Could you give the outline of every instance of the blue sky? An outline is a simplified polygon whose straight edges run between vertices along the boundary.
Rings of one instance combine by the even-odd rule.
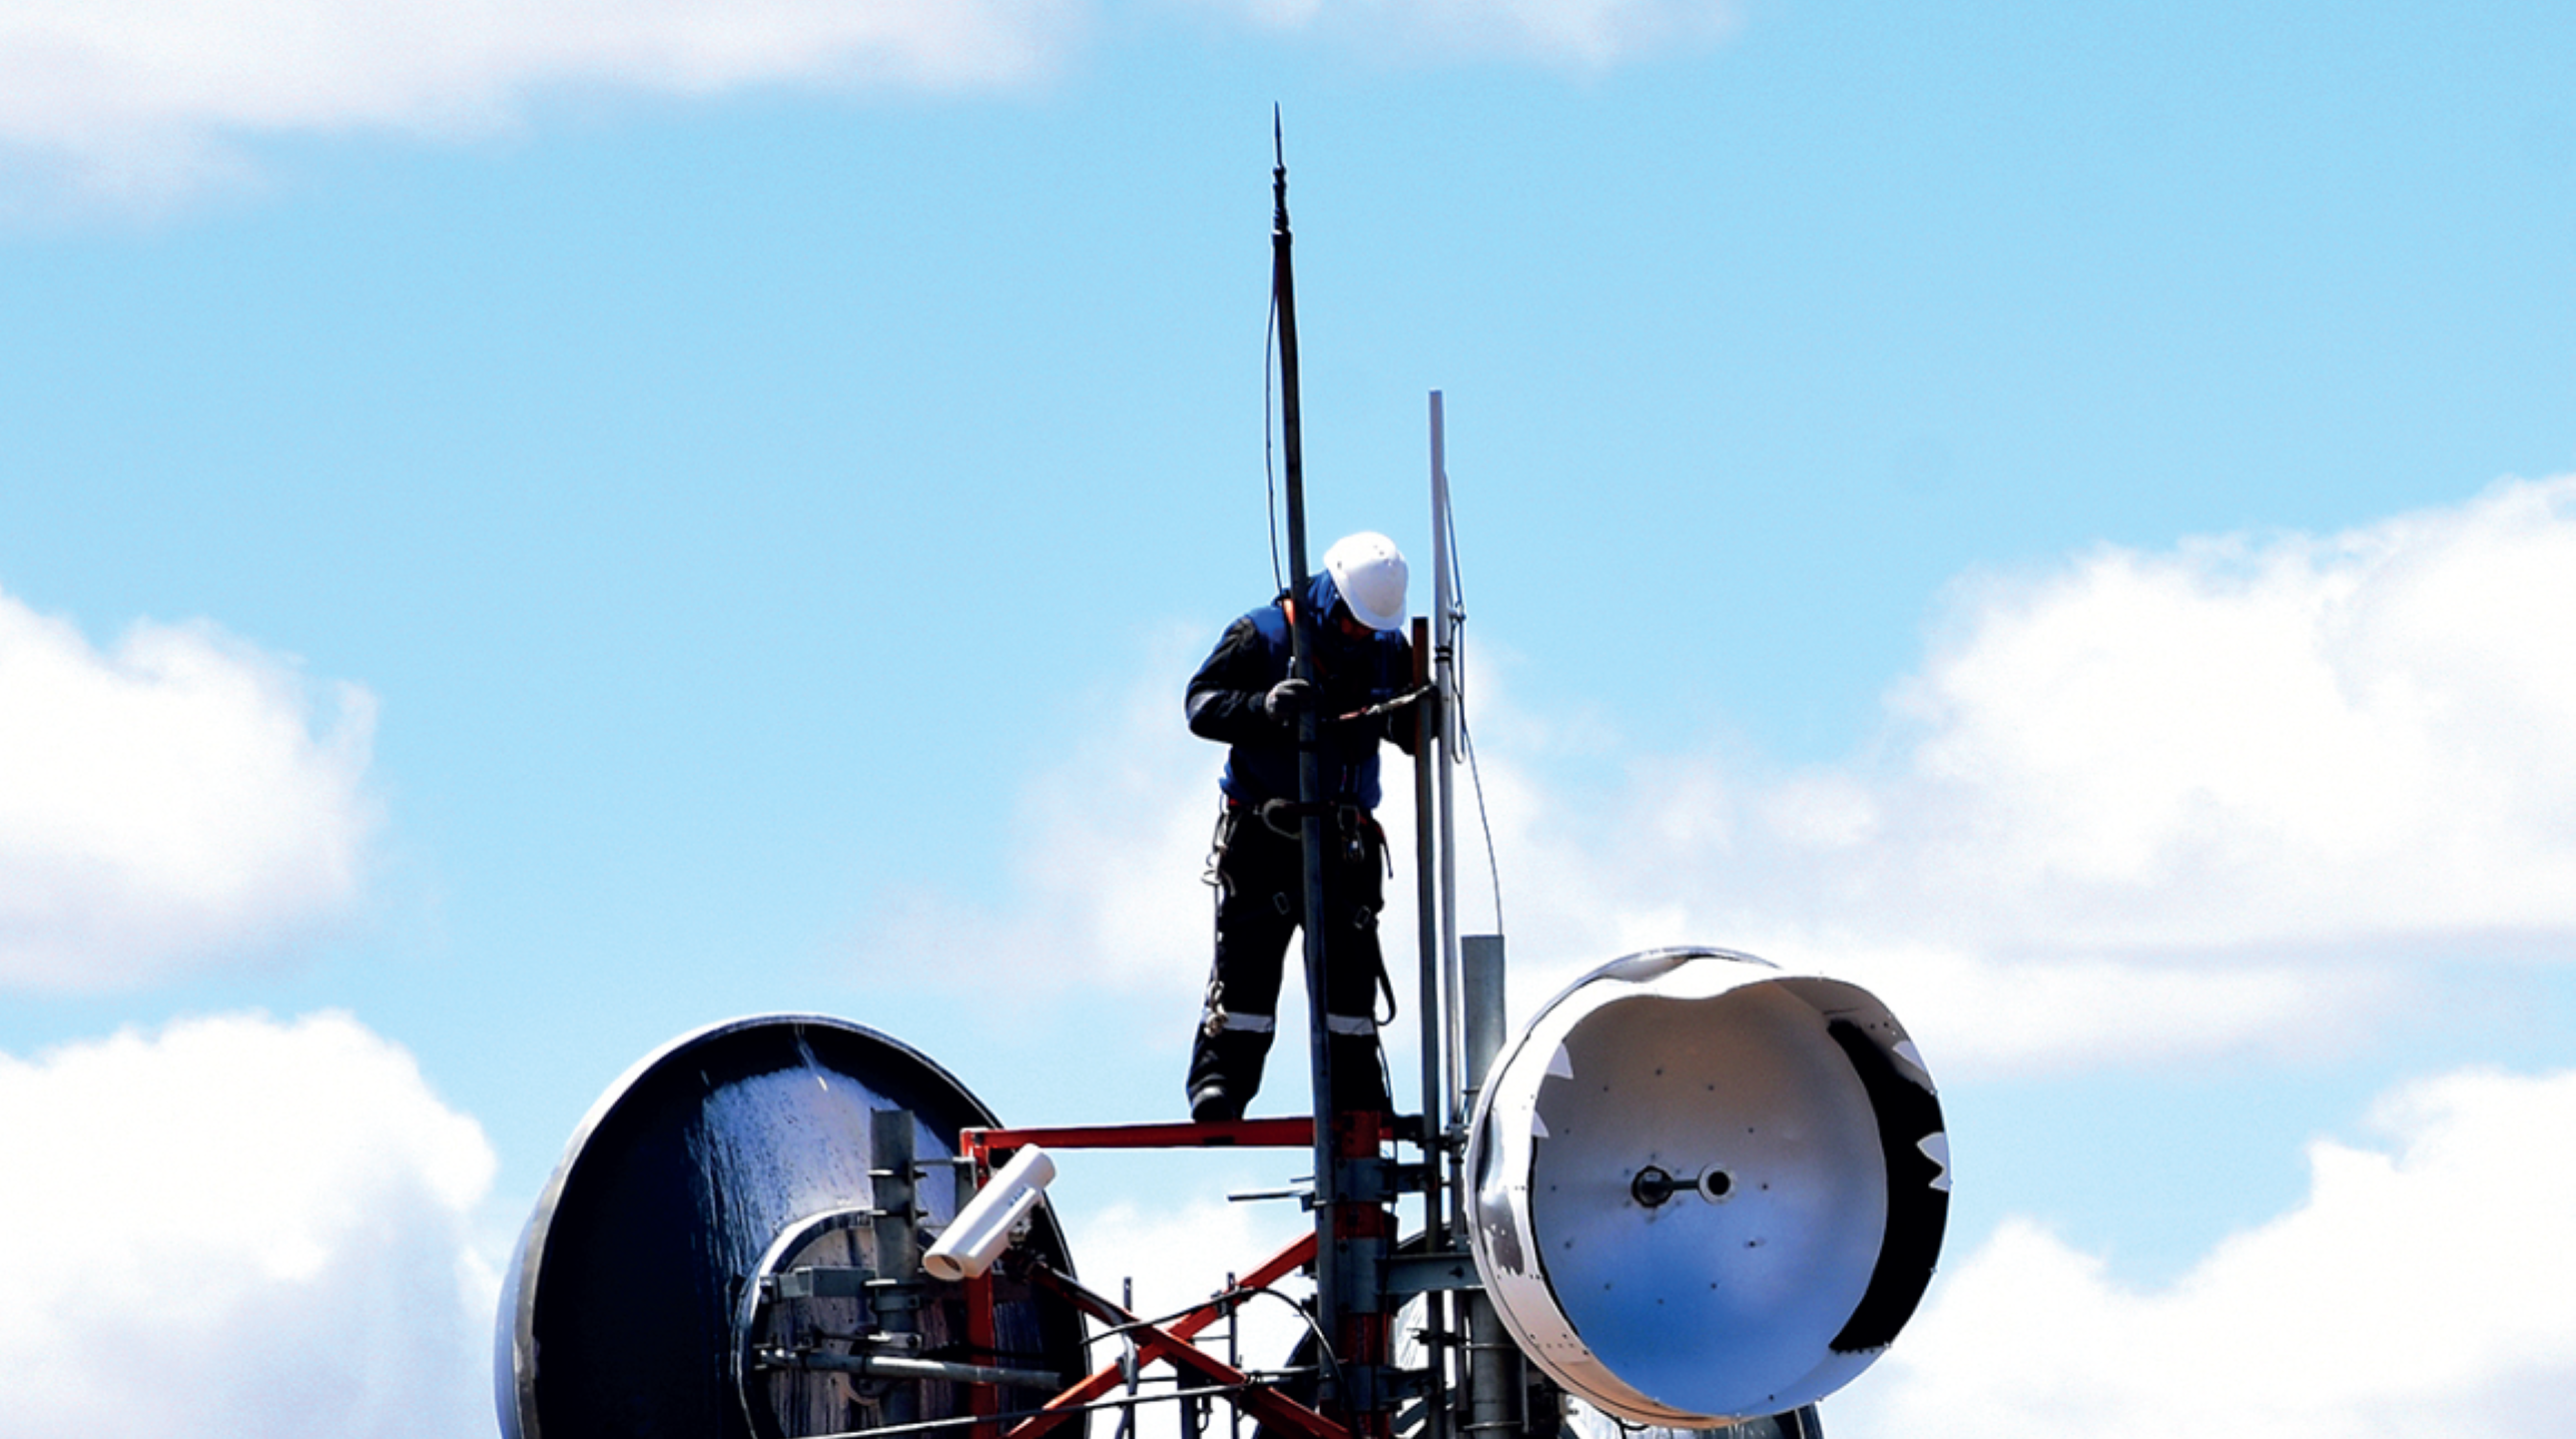
[[[2291,1435],[2356,1435],[2432,1414],[2541,1433],[2576,1419],[2576,1275],[2546,1235],[2576,1174],[2548,1136],[2576,1125],[2576,101],[2576,21],[2557,7],[1580,3],[536,3],[467,17],[418,3],[0,7],[0,1131],[16,1135],[0,1239],[8,1434],[146,1420],[161,1433],[485,1433],[489,1280],[581,1112],[626,1065],[675,1033],[748,1011],[823,1010],[928,1049],[1014,1122],[1170,1117],[1206,954],[1200,863],[1218,754],[1181,731],[1179,686],[1225,621],[1270,593],[1263,463],[1271,112],[1286,116],[1315,534],[1378,527],[1425,556],[1425,394],[1446,394],[1485,785],[1522,1012],[1584,967],[1654,943],[1718,942],[1870,984],[1909,1021],[1947,1090],[1961,1187],[1946,1268],[1916,1329],[1828,1413],[1838,1434],[2161,1433],[2175,1412],[2242,1412]],[[1221,1202],[1279,1175],[1220,1163],[1058,1182],[1085,1273],[1197,1288],[1283,1220]],[[135,1398],[116,1347],[181,1269],[205,1275],[155,1335],[180,1381]],[[324,1300],[366,1321],[326,1340]]]

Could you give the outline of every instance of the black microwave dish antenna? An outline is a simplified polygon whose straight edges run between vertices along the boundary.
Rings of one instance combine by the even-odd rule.
[[[1077,1313],[1004,1267],[995,1271],[992,1334],[978,1342],[956,1288],[922,1276],[920,1236],[954,1218],[966,1180],[955,1159],[960,1131],[995,1125],[994,1115],[945,1069],[901,1042],[848,1021],[817,1015],[766,1015],[717,1024],[673,1040],[614,1083],[578,1129],[532,1215],[505,1280],[496,1333],[497,1402],[503,1439],[777,1439],[960,1421],[935,1433],[964,1434],[975,1389],[999,1410],[1036,1408],[1082,1367],[1085,1340]],[[1067,1245],[1050,1208],[1038,1205],[1017,1248],[1024,1262],[1071,1274]]]

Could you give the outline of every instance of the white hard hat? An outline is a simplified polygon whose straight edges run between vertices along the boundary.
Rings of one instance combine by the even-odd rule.
[[[1325,569],[1354,616],[1375,630],[1399,629],[1406,620],[1405,594],[1408,577],[1408,565],[1392,540],[1373,532],[1359,532],[1337,541],[1324,556]]]

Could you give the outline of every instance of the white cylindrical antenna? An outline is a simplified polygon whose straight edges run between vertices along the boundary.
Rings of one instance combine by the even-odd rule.
[[[1055,1165],[1039,1146],[1025,1145],[971,1200],[923,1257],[923,1268],[931,1277],[951,1282],[982,1276],[1008,1246],[1014,1229],[1027,1217],[1056,1173]]]

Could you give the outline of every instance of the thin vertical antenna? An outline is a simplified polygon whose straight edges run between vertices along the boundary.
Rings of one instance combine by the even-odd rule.
[[[1439,765],[1435,785],[1440,927],[1439,956],[1444,989],[1449,1001],[1437,1019],[1444,1036],[1444,1054],[1452,1067],[1447,1086],[1448,1124],[1463,1126],[1467,1119],[1457,1100],[1471,1080],[1464,1063],[1462,994],[1457,923],[1452,762],[1458,735],[1457,698],[1454,673],[1456,620],[1451,582],[1450,502],[1445,464],[1445,418],[1442,392],[1432,391],[1429,400],[1434,588],[1432,615],[1433,680],[1438,689]]]
[[[1388,1373],[1390,1325],[1383,1279],[1395,1225],[1387,1169],[1378,1156],[1385,1136],[1385,1095],[1367,1108],[1342,1109],[1329,1000],[1330,935],[1347,927],[1325,922],[1325,816],[1321,724],[1316,705],[1306,705],[1298,713],[1298,799],[1304,903],[1302,922],[1311,1032],[1314,1124],[1317,1320],[1335,1358],[1317,1379],[1321,1413],[1346,1425],[1355,1439],[1387,1439],[1397,1397]],[[1317,627],[1326,621],[1308,602],[1294,298],[1282,128],[1274,108],[1275,278],[1281,353],[1282,432],[1295,588],[1292,606],[1292,675],[1312,681]],[[1374,1044],[1343,1057],[1370,1066],[1364,1086],[1375,1089],[1379,1057]]]
[[[1450,902],[1439,890],[1441,840],[1437,832],[1436,795],[1447,768],[1439,737],[1437,692],[1431,708],[1416,712],[1414,779],[1418,939],[1420,1059],[1424,1162],[1423,1226],[1428,1248],[1439,1253],[1462,1241],[1451,1227],[1448,1195],[1461,1177],[1447,1142],[1455,1038],[1448,1019],[1454,1007],[1454,988],[1446,978],[1444,935]],[[1452,1439],[1449,1378],[1456,1307],[1444,1293],[1423,1295],[1430,1360],[1424,1406],[1424,1439]],[[1436,602],[1433,614],[1413,618],[1414,684],[1436,683],[1434,637],[1440,633]],[[1436,557],[1442,469],[1441,393],[1430,394],[1430,459]]]
[[[1317,1305],[1322,1330],[1337,1345],[1352,1296],[1338,1256],[1342,1205],[1338,1185],[1332,1047],[1328,1025],[1328,925],[1316,922],[1325,911],[1320,717],[1311,704],[1297,712],[1298,784],[1303,898],[1301,932],[1308,1004],[1315,1161],[1315,1219],[1318,1240]],[[1274,106],[1274,290],[1279,342],[1282,446],[1290,556],[1291,676],[1312,681],[1317,617],[1307,602],[1310,579],[1303,497],[1301,423],[1292,255],[1282,121]],[[1323,1392],[1327,1414],[1339,1411],[1342,1395]]]
[[[1292,239],[1287,204],[1287,175],[1284,159],[1284,135],[1278,109],[1274,106],[1274,288],[1280,367],[1281,433],[1286,492],[1292,594],[1301,599],[1309,575],[1303,498],[1300,394],[1292,260]],[[1298,664],[1304,664],[1311,649],[1311,618],[1298,609],[1293,645]],[[1301,795],[1301,803],[1311,803],[1314,797]]]

